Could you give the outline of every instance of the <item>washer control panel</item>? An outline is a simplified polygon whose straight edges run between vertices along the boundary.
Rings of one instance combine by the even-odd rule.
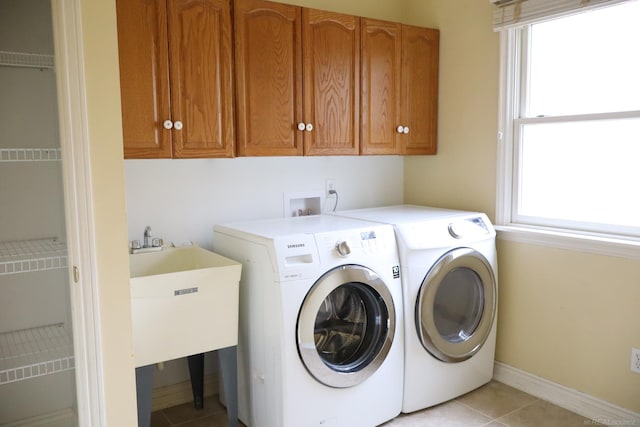
[[[320,257],[322,263],[331,262],[359,262],[355,259],[359,257],[384,256],[393,255],[397,252],[395,241],[395,235],[391,226],[381,225],[366,229],[321,233],[316,234],[316,240]]]

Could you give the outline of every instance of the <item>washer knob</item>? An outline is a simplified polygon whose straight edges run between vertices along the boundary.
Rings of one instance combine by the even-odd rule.
[[[450,223],[448,227],[449,234],[455,239],[459,239],[463,237],[464,230],[462,229],[464,228],[459,225],[460,224]]]
[[[351,254],[351,249],[346,241],[341,241],[337,243],[336,244],[336,250],[341,257],[346,257]]]

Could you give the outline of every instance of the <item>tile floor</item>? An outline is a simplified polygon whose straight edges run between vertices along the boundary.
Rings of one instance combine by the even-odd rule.
[[[599,425],[588,419],[498,382],[494,381],[478,389],[456,399],[431,408],[409,414],[402,414],[386,423],[382,427],[475,427],[581,427]],[[154,412],[151,421],[151,427],[228,427],[225,409],[214,397],[205,399],[205,410],[194,410],[192,404],[184,404]]]

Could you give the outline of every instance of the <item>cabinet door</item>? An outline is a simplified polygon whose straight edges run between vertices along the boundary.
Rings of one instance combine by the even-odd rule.
[[[260,156],[275,155],[282,156],[302,154],[302,139],[303,131],[297,130],[297,124],[303,121],[302,112],[302,54],[301,9],[297,7],[260,0],[236,0],[234,9],[235,23],[235,45],[238,134],[237,146],[239,156]]]
[[[402,27],[403,54],[402,97],[405,103],[403,116],[409,128],[409,133],[403,136],[404,149],[403,153],[408,155],[429,154],[435,154],[437,149],[437,122],[439,51],[439,30],[406,26]]]
[[[171,81],[171,109],[174,122],[173,139],[175,158],[211,157],[232,157],[234,153],[234,118],[232,76],[231,17],[229,0],[172,0],[167,2],[168,10],[169,46]],[[183,125],[179,130],[178,123]]]
[[[171,118],[169,108],[169,76],[167,44],[167,20],[164,0],[117,0],[118,47],[119,47],[122,120],[125,158],[171,158],[171,130],[163,129],[163,122]]]
[[[401,154],[401,142],[405,135],[397,132],[397,126],[404,126],[401,116],[401,70],[402,28],[401,24],[368,19],[362,19],[362,38],[361,103],[361,127],[360,154]]]
[[[305,121],[313,126],[313,131],[304,133],[304,155],[359,155],[359,111],[360,89],[359,83],[360,75],[360,17],[351,16],[311,9],[303,9],[304,55],[304,113]]]

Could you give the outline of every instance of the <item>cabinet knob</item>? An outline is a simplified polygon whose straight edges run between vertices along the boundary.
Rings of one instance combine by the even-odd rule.
[[[183,123],[180,121],[175,121],[174,126],[175,129],[177,130],[181,130],[183,127]]]
[[[307,123],[309,124],[306,124],[306,131],[311,132],[313,129],[313,125],[311,123]]]
[[[299,122],[297,126],[298,130],[303,131],[306,129],[306,124],[302,122]]]
[[[163,127],[168,130],[172,129],[173,127],[173,122],[170,120],[165,120],[163,123]]]
[[[408,134],[409,132],[409,127],[405,127],[407,126],[403,127],[403,132],[404,134]]]
[[[404,133],[404,127],[401,125],[399,125],[396,129],[398,134],[399,132],[400,134]]]

